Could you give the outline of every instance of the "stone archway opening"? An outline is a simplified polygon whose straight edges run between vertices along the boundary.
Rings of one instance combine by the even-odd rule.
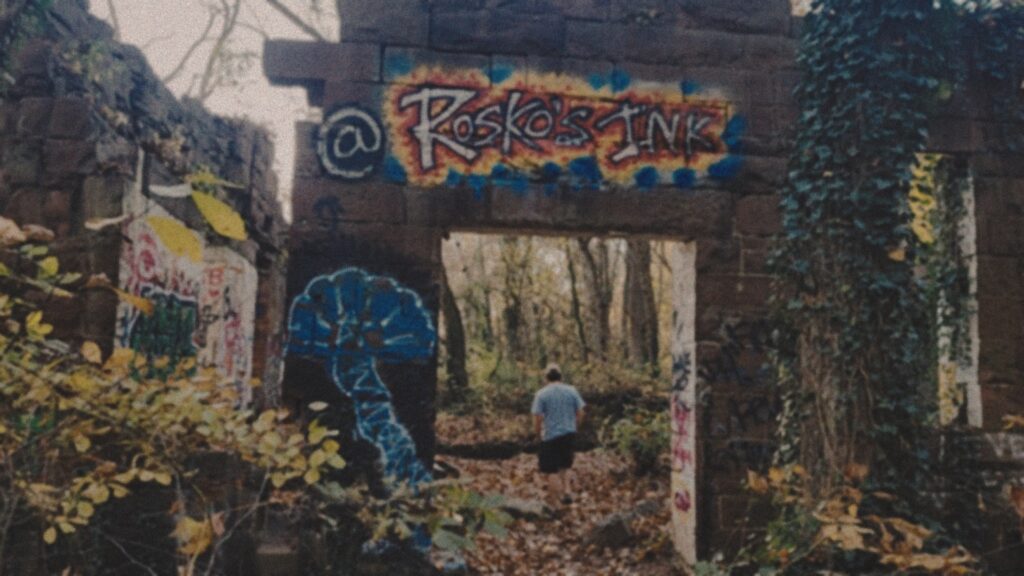
[[[624,512],[639,504],[671,519],[671,536],[677,550],[692,561],[696,556],[699,464],[696,380],[696,243],[632,235],[581,237],[552,230],[535,235],[457,231],[447,235],[442,246],[443,274],[440,297],[437,426],[439,459],[511,460],[535,448],[529,402],[541,384],[544,366],[556,362],[588,402],[588,415],[578,441],[584,453],[577,489],[599,492],[602,479],[592,470],[607,461],[588,454],[594,448],[610,449],[613,426],[624,418],[647,421],[665,443],[655,470],[630,471],[630,482],[645,486],[637,500],[619,503]],[[477,478],[478,485],[516,495],[538,493],[509,485],[511,481]],[[476,474],[494,474],[493,467],[469,465]],[[636,299],[650,296],[649,309]],[[599,496],[585,491],[582,498]]]

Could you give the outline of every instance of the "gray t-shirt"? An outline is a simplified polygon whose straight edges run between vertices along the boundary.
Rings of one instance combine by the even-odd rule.
[[[560,382],[548,384],[536,393],[531,410],[532,414],[543,416],[544,428],[543,440],[547,441],[564,435],[576,432],[576,413],[586,404],[576,389],[572,386]]]

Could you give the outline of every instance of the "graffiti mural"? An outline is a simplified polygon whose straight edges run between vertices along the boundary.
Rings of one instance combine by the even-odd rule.
[[[199,298],[202,281],[202,264],[172,253],[165,247],[147,219],[138,217],[127,224],[126,233],[128,241],[124,242],[119,264],[119,287],[128,293],[146,298],[153,303],[153,313],[148,315],[126,302],[119,303],[116,333],[116,342],[119,347],[130,348],[152,358],[167,356],[174,362],[186,358],[195,357],[203,344],[196,337],[199,320]]]
[[[357,105],[345,104],[329,115],[318,132],[316,147],[325,174],[347,180],[361,180],[379,172],[389,180],[421,186],[469,186],[479,193],[486,185],[522,192],[533,182],[552,192],[558,182],[566,182],[576,189],[594,189],[609,184],[647,189],[662,185],[690,188],[704,179],[728,180],[741,168],[740,141],[746,123],[723,98],[699,95],[699,87],[687,81],[676,84],[634,81],[623,71],[583,78],[516,70],[445,69],[390,62],[385,66],[403,71],[384,89],[379,116]]]
[[[147,200],[136,189],[126,201],[126,212],[145,216],[132,218],[124,227],[125,240],[120,256],[118,287],[129,294],[143,297],[152,303],[152,313],[148,314],[127,302],[121,302],[118,307],[115,346],[136,350],[150,359],[168,357],[173,365],[185,359],[194,358],[199,366],[212,368],[234,382],[239,391],[239,403],[248,404],[253,397],[249,381],[252,370],[255,311],[258,279],[255,266],[227,247],[207,247],[200,233],[182,228],[186,233],[193,235],[200,252],[194,255],[176,253],[166,246],[152,218],[178,222],[159,206]]]
[[[443,71],[421,66],[389,87],[386,94],[383,115],[391,140],[392,154],[385,169],[388,175],[420,186],[466,181],[472,186],[487,180],[494,185],[522,189],[531,180],[549,181],[567,177],[580,186],[595,186],[604,182],[647,188],[662,184],[690,187],[701,177],[728,177],[734,173],[740,159],[733,155],[743,119],[731,117],[730,106],[724,101],[693,97],[685,86],[633,82],[624,72],[587,80],[512,71],[493,84],[494,77],[479,70]]]
[[[385,476],[414,486],[431,479],[431,474],[417,456],[415,444],[407,430],[396,418],[391,393],[378,374],[378,363],[397,364],[432,358],[436,342],[436,332],[430,315],[417,294],[389,278],[371,275],[361,269],[347,268],[332,275],[315,278],[293,302],[289,324],[288,354],[322,360],[334,383],[353,402],[359,435],[378,447]]]

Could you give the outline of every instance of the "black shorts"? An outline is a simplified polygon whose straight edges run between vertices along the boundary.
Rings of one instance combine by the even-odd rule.
[[[575,434],[570,433],[541,443],[539,454],[539,468],[541,473],[547,474],[556,473],[561,471],[570,469],[574,461]]]

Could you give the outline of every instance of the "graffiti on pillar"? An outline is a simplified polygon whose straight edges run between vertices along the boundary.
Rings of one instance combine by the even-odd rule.
[[[380,123],[373,114],[355,105],[345,105],[337,109],[326,118],[319,131],[317,141],[317,152],[322,166],[328,174],[345,180],[363,180],[375,172],[385,152],[385,136]]]
[[[734,176],[741,160],[735,153],[744,123],[723,100],[693,97],[686,84],[634,83],[624,72],[586,80],[553,75],[511,71],[495,82],[493,76],[478,70],[453,71],[419,67],[389,86],[386,92],[383,115],[389,133],[392,154],[384,166],[386,175],[418,185],[458,184],[464,181],[474,187],[487,183],[523,191],[530,181],[553,182],[566,177],[580,187],[596,187],[604,183],[650,188],[663,183],[686,189],[704,177],[724,179]]]
[[[430,480],[430,473],[417,456],[415,445],[406,428],[397,420],[390,391],[378,375],[378,364],[398,364],[431,358],[436,344],[436,333],[431,317],[417,294],[390,278],[372,275],[360,269],[348,268],[331,275],[316,277],[293,303],[289,323],[288,354],[322,360],[335,384],[353,402],[360,436],[378,446],[385,476],[414,485]]]
[[[254,265],[227,247],[207,247],[198,233],[181,228],[194,236],[200,253],[191,255],[179,254],[168,248],[148,217],[139,217],[127,222],[119,269],[119,288],[129,294],[147,299],[152,303],[152,312],[148,314],[124,301],[118,306],[116,346],[135,350],[150,359],[167,357],[173,366],[185,359],[194,358],[199,366],[213,368],[221,375],[233,381],[238,388],[240,402],[249,403],[252,392],[249,382],[252,369],[257,274]],[[144,208],[132,207],[133,211],[180,223],[159,207],[150,204]]]
[[[255,324],[255,299],[257,291],[257,274],[254,266],[239,255],[224,247],[216,247],[205,250],[203,277],[199,300],[200,315],[197,336],[202,345],[198,355],[199,365],[217,367],[221,373],[238,384],[242,401],[248,403],[252,398],[252,388],[246,385],[252,373],[253,347]]]
[[[174,361],[194,357],[203,344],[195,337],[199,321],[199,296],[202,279],[202,265],[187,258],[174,255],[163,244],[147,219],[134,219],[127,227],[127,240],[120,256],[119,286],[128,293],[148,299],[153,303],[153,312],[149,315],[126,303],[121,303],[118,310],[117,343],[120,347],[131,348],[151,358],[167,357]]]

